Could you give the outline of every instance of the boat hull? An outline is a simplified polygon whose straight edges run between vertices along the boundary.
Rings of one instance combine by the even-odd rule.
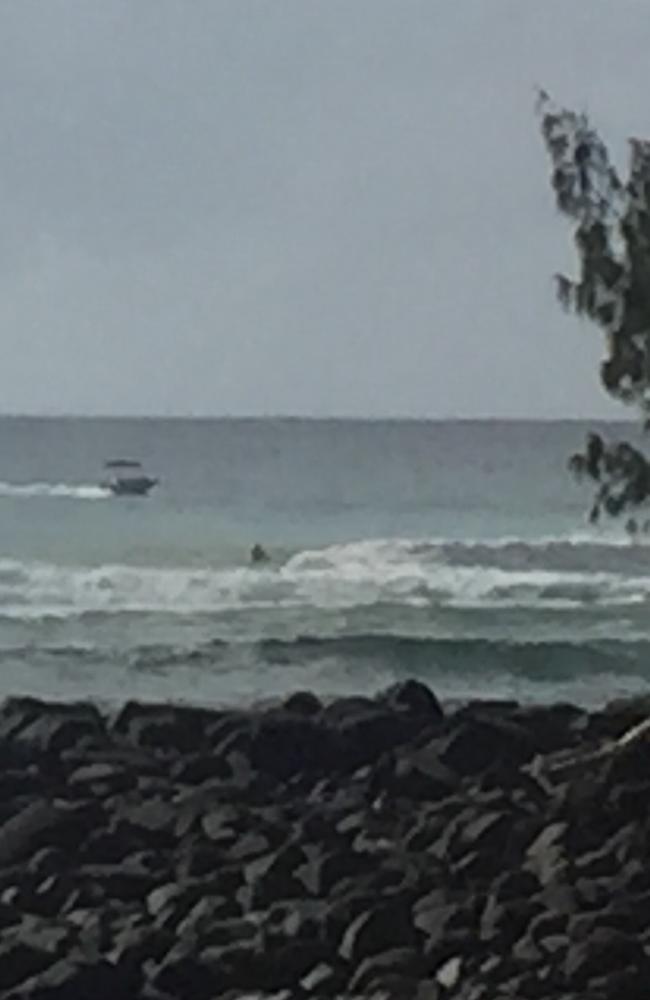
[[[156,485],[158,481],[158,479],[143,476],[121,479],[116,479],[110,480],[102,484],[103,487],[108,489],[114,496],[127,497],[142,497],[147,496]]]

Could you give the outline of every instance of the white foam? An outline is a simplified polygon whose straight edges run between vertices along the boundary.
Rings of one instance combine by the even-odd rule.
[[[526,608],[558,611],[581,607],[618,607],[650,602],[650,576],[636,569],[633,575],[606,570],[607,559],[600,570],[545,569],[535,565],[514,568],[469,561],[454,565],[445,546],[399,539],[357,542],[297,553],[282,566],[215,568],[108,565],[92,567],[0,560],[0,614],[20,618],[54,615],[65,617],[90,612],[163,612],[173,614],[218,614],[238,610],[286,608],[342,610],[386,604],[422,609],[424,614],[433,614],[437,608]]]
[[[30,498],[41,497],[64,498],[87,500],[99,500],[108,498],[112,495],[110,491],[98,485],[88,484],[75,485],[62,483],[35,482],[23,484],[0,482],[0,497]]]

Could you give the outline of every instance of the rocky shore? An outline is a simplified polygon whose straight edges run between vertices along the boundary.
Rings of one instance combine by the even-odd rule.
[[[650,981],[650,750],[643,728],[620,740],[650,714],[650,702],[619,703],[591,713],[570,706],[528,707],[502,702],[476,702],[446,712],[429,689],[412,680],[371,699],[359,696],[322,705],[312,693],[297,693],[280,706],[250,710],[210,710],[129,703],[110,718],[92,704],[47,704],[26,698],[8,700],[0,710],[0,997],[15,1000],[84,1000],[364,997],[428,1000],[547,1000],[647,1000]]]

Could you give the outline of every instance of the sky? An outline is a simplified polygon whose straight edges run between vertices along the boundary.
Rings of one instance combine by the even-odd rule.
[[[167,0],[2,0],[0,18],[0,412],[9,413],[474,417],[617,417],[627,413],[608,399],[597,381],[602,342],[599,332],[564,315],[555,301],[552,274],[573,264],[569,229],[554,210],[545,155],[533,113],[536,85],[543,85],[559,102],[588,111],[623,160],[627,135],[650,136],[650,9],[644,0]]]

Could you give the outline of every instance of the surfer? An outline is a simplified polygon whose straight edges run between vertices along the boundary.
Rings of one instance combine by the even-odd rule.
[[[250,559],[252,564],[256,564],[268,562],[270,558],[268,554],[261,544],[255,543],[252,548],[250,554]]]

